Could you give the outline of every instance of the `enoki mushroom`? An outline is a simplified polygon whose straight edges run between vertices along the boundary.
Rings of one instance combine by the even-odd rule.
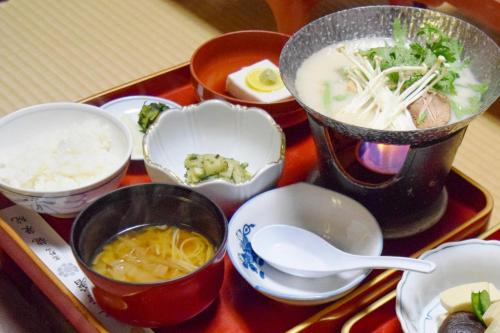
[[[356,52],[349,52],[344,45],[340,45],[336,48],[340,53],[344,54],[354,67],[346,69],[346,77],[356,86],[357,93],[345,107],[338,112],[343,113],[354,113],[359,114],[374,113],[368,126],[377,129],[391,129],[410,130],[416,128],[409,111],[408,106],[421,97],[431,88],[442,79],[446,72],[446,65],[444,56],[439,56],[430,68],[426,65],[400,65],[381,70],[381,60],[379,56],[374,56],[374,65],[365,57]],[[391,91],[388,75],[392,73],[399,73],[399,78],[395,89]],[[419,72],[423,76],[404,89],[404,84],[411,75]]]

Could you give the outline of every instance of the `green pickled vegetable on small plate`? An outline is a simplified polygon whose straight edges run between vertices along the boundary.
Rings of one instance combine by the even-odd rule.
[[[206,180],[221,179],[237,184],[250,180],[252,176],[246,169],[249,165],[246,163],[242,163],[234,159],[224,157],[218,154],[189,154],[184,161],[184,165],[186,169],[185,177],[187,184],[196,184]]]
[[[154,121],[158,117],[160,113],[170,108],[170,107],[162,103],[151,103],[149,104],[144,104],[141,109],[139,116],[138,123],[141,129],[141,132],[145,133],[148,128]]]

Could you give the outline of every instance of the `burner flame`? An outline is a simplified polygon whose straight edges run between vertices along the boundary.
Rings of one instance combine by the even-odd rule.
[[[410,147],[409,145],[393,145],[370,142],[361,142],[358,147],[357,156],[359,162],[368,169],[374,172],[385,175],[393,175],[398,174],[404,164],[408,152]]]

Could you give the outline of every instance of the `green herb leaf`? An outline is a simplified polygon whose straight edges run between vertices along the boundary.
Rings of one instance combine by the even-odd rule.
[[[162,111],[169,109],[169,106],[162,103],[151,103],[149,104],[144,104],[141,109],[139,116],[138,123],[140,127],[142,132],[145,133],[147,129],[154,121],[159,115]]]
[[[416,57],[411,49],[405,46],[391,46],[385,45],[387,46],[369,49],[359,53],[372,61],[372,65],[375,66],[374,57],[377,56],[381,58],[380,66],[382,70],[392,67],[402,65],[417,65],[421,63],[421,60]],[[393,82],[397,83],[398,73],[395,73],[392,78],[390,78]]]
[[[457,118],[462,118],[465,113],[463,112],[463,108],[456,102],[454,100],[450,99],[451,109],[453,113],[454,113]]]
[[[423,77],[423,74],[417,73],[412,75],[411,75],[409,79],[405,81],[402,87],[402,91],[403,91],[409,87],[414,83]]]
[[[407,47],[406,42],[407,30],[398,19],[393,22],[393,32],[394,46],[387,45],[383,47],[374,48],[361,52],[361,55],[365,56],[374,63],[374,57],[377,56],[381,58],[381,70],[400,65],[419,65],[424,63],[430,67],[436,62],[437,57],[441,55],[445,57],[448,62],[454,62],[459,59],[462,47],[458,41],[451,39],[439,30],[431,25],[425,25],[420,28],[418,35],[422,37],[424,43],[418,42],[413,42]],[[397,84],[399,77],[399,73],[394,73],[388,76],[393,83]],[[455,89],[446,85],[446,91]],[[453,83],[452,79],[449,83]]]
[[[395,72],[396,73],[391,73],[387,76],[389,79],[394,85],[398,83],[399,79],[399,73]]]
[[[434,89],[443,93],[448,94],[455,95],[456,93],[455,85],[455,81],[459,76],[458,72],[447,70],[445,74],[442,79],[433,86]]]
[[[396,45],[401,47],[405,46],[407,34],[407,29],[405,25],[402,25],[400,20],[396,18],[393,22],[392,28],[393,28],[392,34]]]
[[[461,54],[463,50],[463,45],[456,39],[451,38],[437,28],[429,24],[425,24],[418,31],[417,35],[423,37],[426,47],[430,49],[435,56],[443,56],[448,63],[453,63],[460,59]]]
[[[483,316],[484,314],[490,305],[490,297],[488,291],[484,290],[483,290],[479,292],[472,292],[471,295],[471,303],[473,312],[480,322],[481,321],[484,325]]]
[[[348,80],[348,72],[349,72],[347,68],[343,67],[340,67],[342,68],[337,69],[338,74],[345,80]]]
[[[416,121],[417,125],[420,125],[424,123],[427,117],[427,112],[425,111],[421,111],[418,116]]]
[[[457,118],[461,118],[467,115],[470,115],[479,112],[481,104],[481,98],[478,96],[473,96],[468,99],[468,104],[469,105],[465,106],[459,104],[455,101],[451,99],[450,100],[451,106],[451,110],[453,111]]]
[[[346,94],[337,95],[333,96],[333,100],[338,101],[343,101],[347,99],[347,98],[351,95],[346,93]]]
[[[479,83],[477,84],[469,84],[468,87],[473,90],[479,93],[484,94],[488,89],[488,85],[486,84]]]
[[[410,48],[414,57],[418,59],[423,61],[426,57],[427,53],[426,49],[421,45],[418,43],[414,42],[410,44]]]
[[[439,30],[433,26],[429,24],[424,24],[419,30],[417,34],[419,36],[426,36],[424,37],[428,40],[431,40],[439,36],[440,34]]]
[[[481,104],[481,97],[479,96],[468,97],[469,107],[470,113],[474,113],[479,111]]]
[[[331,89],[330,82],[326,81],[323,84],[323,104],[325,108],[329,108],[332,102],[332,94]]]
[[[396,19],[392,26],[394,45],[386,45],[382,47],[373,48],[360,52],[361,55],[366,57],[372,63],[372,67],[376,65],[374,60],[376,56],[380,58],[380,69],[384,70],[392,67],[406,65],[420,65],[425,64],[429,68],[435,64],[439,56],[443,56],[447,62],[446,66],[441,66],[438,70],[442,73],[442,78],[431,88],[446,95],[456,95],[456,89],[455,84],[459,76],[459,72],[470,63],[468,59],[460,61],[463,50],[463,46],[457,39],[451,38],[438,28],[430,24],[425,24],[421,26],[417,33],[419,37],[417,41],[414,41],[407,45],[407,28],[400,21]],[[401,77],[399,73],[395,72],[388,75],[390,89],[395,89],[397,86]],[[423,76],[419,73],[414,73],[403,85],[402,91]],[[474,111],[468,107],[463,108],[456,112],[472,113]],[[484,92],[485,86],[480,85],[474,88]]]
[[[456,57],[455,61],[460,59],[461,55],[463,51],[463,44],[461,43],[456,39],[449,38],[447,42],[446,43],[450,50],[452,54]]]

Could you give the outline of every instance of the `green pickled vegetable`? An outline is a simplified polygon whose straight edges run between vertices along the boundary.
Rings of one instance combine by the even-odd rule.
[[[148,128],[154,121],[158,117],[161,112],[170,108],[170,107],[162,103],[151,103],[149,104],[144,104],[141,109],[139,116],[138,123],[140,127],[142,132],[145,133]]]
[[[241,163],[238,161],[231,158],[227,158],[217,154],[189,154],[186,158],[184,164],[186,170],[185,177],[187,184],[196,184],[206,180],[217,179],[222,179],[236,184],[248,181],[252,176],[246,169],[249,165],[246,163]]]

